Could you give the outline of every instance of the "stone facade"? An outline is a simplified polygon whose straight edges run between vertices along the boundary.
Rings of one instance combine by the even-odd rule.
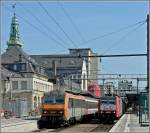
[[[67,54],[69,55],[65,54],[67,55],[32,55],[30,56],[36,60],[36,62],[37,62],[42,65],[46,68],[46,72],[47,76],[51,79],[52,78],[56,79],[58,81],[54,84],[58,84],[54,86],[56,87],[56,89],[60,86],[58,85],[64,86],[68,87],[70,85],[67,83],[71,82],[72,83],[72,87],[78,89],[83,90],[87,90],[87,72],[86,61],[82,58],[72,58],[71,55]],[[63,81],[65,80],[68,80],[68,82]],[[70,58],[67,57],[71,56],[70,57]],[[63,89],[62,86],[61,88]]]
[[[37,108],[41,104],[42,100],[42,99],[44,92],[49,92],[53,90],[53,84],[47,81],[42,80],[36,77],[37,78],[34,77],[30,78],[11,78],[10,81],[12,89],[11,92],[12,90],[12,99],[17,98],[24,98],[28,100],[28,111],[31,110],[33,110]],[[13,88],[13,83],[17,83],[18,84],[18,88]],[[26,83],[27,84],[22,84],[22,83]]]
[[[42,101],[43,94],[46,92],[49,92],[53,90],[53,83],[52,83],[48,81],[48,77],[45,73],[44,67],[43,67],[36,62],[36,61],[23,51],[21,41],[20,43],[19,24],[16,16],[14,12],[12,19],[9,41],[7,43],[8,47],[6,51],[2,54],[1,58],[2,74],[2,80],[1,78],[2,85],[2,89],[1,94],[3,97],[3,101],[12,101],[18,98],[26,99],[27,101],[27,109],[29,113],[32,110],[34,110],[39,107]],[[6,105],[7,103],[2,102]]]
[[[92,58],[94,57],[85,57],[86,65],[87,72],[88,82],[93,82],[91,81],[97,82],[98,70],[98,66],[99,58],[97,57]],[[82,48],[80,49],[69,49],[69,54],[75,56],[82,56],[80,57],[85,56],[96,56],[97,54],[98,53],[94,53],[91,49],[92,48]]]

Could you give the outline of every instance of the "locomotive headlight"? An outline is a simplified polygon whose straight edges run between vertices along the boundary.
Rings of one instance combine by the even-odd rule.
[[[47,111],[42,112],[45,114],[49,112]]]
[[[63,114],[63,111],[58,111],[58,113]]]

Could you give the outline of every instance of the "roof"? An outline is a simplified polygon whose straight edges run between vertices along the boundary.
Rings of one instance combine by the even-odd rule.
[[[88,50],[92,51],[91,48],[71,48],[68,50],[81,50],[79,51],[84,50]]]
[[[7,77],[14,77],[18,78],[19,76],[19,78],[23,76],[22,75],[18,73],[11,71],[10,71],[6,69],[1,65],[1,79],[3,80],[7,80]]]
[[[57,61],[56,62],[56,66],[61,68],[64,67],[82,67],[82,59],[76,58],[75,57],[74,59],[71,55],[63,54],[59,54],[61,55],[31,55],[31,57],[35,59],[39,64],[43,65],[48,68],[52,68],[53,60]],[[67,57],[71,57],[73,58],[67,58],[65,57]]]
[[[7,64],[14,64],[21,63],[25,63],[27,64],[27,68],[25,72],[30,72],[37,73],[43,75],[45,75],[41,72],[40,68],[44,68],[42,67],[43,65],[38,64],[36,61],[23,51],[21,47],[15,46],[11,47],[10,47],[6,50],[7,51],[3,53],[1,57],[1,63],[2,65]],[[21,57],[21,61],[20,59]]]
[[[8,42],[7,43],[8,47],[18,46],[21,47],[21,45],[19,33],[19,24],[16,16],[14,12],[14,16],[12,18],[11,26],[10,33],[10,37]]]
[[[3,53],[1,57],[2,57],[2,62],[1,60],[2,64],[13,63],[19,61],[19,56],[20,54],[22,58],[22,62],[27,62],[36,63],[34,59],[33,59],[27,54],[23,51],[21,47],[15,46],[9,48],[6,50],[7,51]]]

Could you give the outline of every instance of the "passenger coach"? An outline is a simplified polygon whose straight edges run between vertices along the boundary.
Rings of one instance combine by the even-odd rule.
[[[42,114],[40,119],[37,123],[39,128],[45,128],[58,126],[65,125],[69,126],[68,125],[76,123],[78,121],[80,121],[90,119],[98,112],[98,101],[97,99],[86,96],[85,96],[78,94],[67,92],[62,92],[64,93],[57,92],[57,94],[54,90],[54,92],[44,94],[42,105],[41,110],[42,108]]]

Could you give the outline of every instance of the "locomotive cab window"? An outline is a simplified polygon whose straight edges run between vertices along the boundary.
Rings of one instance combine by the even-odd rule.
[[[115,101],[109,101],[109,104],[115,104]]]
[[[103,104],[107,104],[108,102],[109,101],[104,101],[104,100],[100,102]]]
[[[43,103],[46,103],[57,104],[55,103],[59,104],[63,104],[64,102],[64,96],[60,96],[58,97],[54,96],[52,97],[44,97],[43,99]]]

